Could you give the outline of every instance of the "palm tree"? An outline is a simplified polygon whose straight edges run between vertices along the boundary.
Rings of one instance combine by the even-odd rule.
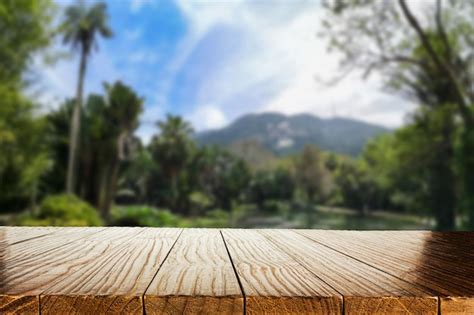
[[[73,49],[80,51],[80,57],[79,74],[76,95],[76,103],[71,120],[68,165],[66,180],[66,191],[70,194],[74,193],[75,175],[77,159],[82,102],[83,87],[85,74],[86,70],[87,60],[91,53],[93,47],[97,47],[97,36],[100,35],[105,38],[112,37],[112,32],[108,24],[108,17],[106,11],[106,3],[97,3],[91,6],[86,6],[85,2],[81,1],[74,5],[70,5],[65,12],[65,17],[61,27],[63,34],[63,43],[71,45]]]
[[[171,207],[176,208],[178,201],[178,179],[181,172],[184,167],[189,161],[193,148],[191,137],[193,130],[190,124],[184,120],[179,116],[168,115],[166,121],[160,121],[156,124],[160,130],[160,135],[152,139],[151,148],[153,158],[162,168],[164,173],[170,181],[171,198]]]
[[[108,170],[106,177],[106,184],[104,188],[104,198],[102,198],[100,206],[104,219],[108,220],[111,205],[115,195],[119,173],[119,167],[124,161],[131,160],[131,155],[136,143],[133,133],[139,124],[139,116],[143,109],[143,100],[128,86],[117,80],[113,85],[104,84],[106,95],[106,104],[107,108],[105,117],[107,120],[108,132],[111,136],[112,143],[112,147],[108,152],[113,152],[110,160],[103,168]]]

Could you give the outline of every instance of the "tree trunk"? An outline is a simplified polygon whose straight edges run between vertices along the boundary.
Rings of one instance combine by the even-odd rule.
[[[469,108],[469,104],[466,100],[465,95],[465,90],[450,63],[438,55],[430,42],[428,37],[421,27],[418,21],[408,7],[405,0],[399,0],[399,4],[403,14],[412,28],[414,29],[421,43],[427,52],[430,58],[434,63],[440,72],[445,75],[445,79],[449,82],[457,100],[456,103],[459,109],[462,118],[466,126],[474,126],[474,118]]]
[[[86,61],[87,57],[86,52],[83,48],[81,55],[79,70],[79,76],[77,85],[76,98],[76,103],[73,112],[70,130],[69,148],[68,165],[67,175],[66,182],[66,192],[69,194],[74,194],[75,190],[75,183],[76,179],[75,176],[77,165],[77,157],[79,144],[80,126],[82,103],[83,86],[86,68]]]
[[[174,170],[174,169],[170,172],[171,188],[171,207],[173,211],[178,211],[177,206],[178,187],[177,183],[178,177],[177,171]]]
[[[127,137],[127,132],[122,132],[119,136],[117,140],[116,149],[116,153],[113,157],[113,159],[110,164],[110,173],[106,182],[107,182],[105,190],[105,197],[104,202],[101,208],[102,214],[103,219],[108,222],[110,215],[110,209],[114,200],[116,191],[120,165],[126,158],[125,149]]]
[[[455,230],[455,211],[457,199],[455,189],[455,176],[453,168],[454,155],[453,140],[453,135],[454,127],[451,118],[446,118],[441,133],[442,140],[438,148],[434,154],[432,163],[430,169],[431,176],[429,184],[430,188],[430,194],[431,208],[434,213],[436,220],[436,229],[443,231]]]
[[[470,230],[474,230],[474,128],[467,129],[467,127],[463,132],[461,136],[460,161],[461,173],[460,171],[462,190],[462,194],[461,198],[462,202],[461,207],[467,214],[468,218],[467,227]]]
[[[108,180],[106,180],[107,183],[105,189],[105,197],[104,202],[101,209],[103,219],[108,222],[110,218],[110,209],[115,196],[116,187],[119,169],[119,162],[116,158],[112,163]]]

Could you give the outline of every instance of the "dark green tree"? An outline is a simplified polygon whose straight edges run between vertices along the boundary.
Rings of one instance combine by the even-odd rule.
[[[250,172],[249,168],[244,161],[238,158],[226,151],[217,147],[206,147],[200,151],[197,167],[199,173],[198,177],[199,187],[213,200],[216,207],[227,211],[231,211],[233,203],[241,197],[248,186],[250,179]]]
[[[291,173],[285,169],[280,167],[274,170],[260,171],[253,175],[249,185],[247,194],[248,194],[249,201],[256,203],[262,210],[265,200],[274,200],[287,201],[293,198],[295,187],[295,181]]]
[[[40,187],[40,178],[49,168],[51,163],[43,137],[45,130],[45,120],[38,116],[37,106],[24,95],[23,90],[27,83],[25,79],[32,57],[48,47],[52,34],[51,21],[54,15],[54,8],[50,0],[20,0],[18,1],[1,1],[0,6],[0,146],[0,211],[22,210],[30,205],[35,208],[36,200]]]
[[[325,22],[325,35],[330,38],[331,46],[343,53],[343,73],[347,73],[352,69],[363,69],[365,75],[378,70],[390,90],[415,98],[420,105],[434,112],[422,110],[417,113],[416,124],[425,131],[433,132],[431,139],[443,138],[442,141],[432,141],[433,157],[426,163],[430,165],[431,189],[433,195],[431,207],[438,220],[438,229],[453,229],[456,201],[454,188],[456,184],[453,170],[454,156],[453,140],[456,128],[454,117],[458,115],[461,119],[463,134],[468,135],[474,128],[474,117],[472,109],[474,102],[474,93],[472,81],[474,71],[472,50],[474,22],[470,17],[474,12],[473,2],[455,1],[444,3],[440,0],[427,3],[426,18],[422,22],[413,14],[406,0],[386,2],[382,5],[377,1],[326,1],[328,16]],[[474,164],[470,164],[471,158],[460,158],[462,171],[460,175],[463,189],[463,198],[468,208],[474,209],[474,198],[471,206],[469,201],[474,192],[474,179]],[[466,157],[474,144],[468,141],[471,137],[461,136],[460,157]],[[452,104],[457,111],[453,112],[449,110]],[[430,121],[434,126],[425,126]],[[471,211],[472,217],[474,223],[474,211]],[[439,200],[440,196],[444,196],[445,200]],[[438,115],[444,113],[442,119]],[[448,110],[440,109],[447,106]]]
[[[177,210],[179,199],[179,180],[181,173],[185,170],[185,166],[191,161],[194,150],[194,143],[191,139],[193,130],[190,124],[178,116],[168,115],[166,120],[157,122],[160,133],[151,140],[150,149],[153,159],[159,166],[163,175],[168,182],[170,190],[169,198],[169,204],[173,210]]]
[[[328,174],[324,166],[321,152],[314,146],[310,145],[306,145],[298,156],[296,156],[294,164],[294,174],[297,185],[304,193],[309,203],[321,202],[327,193],[325,183]]]
[[[108,219],[110,208],[114,199],[121,170],[133,158],[133,154],[138,150],[136,139],[133,134],[139,123],[138,119],[143,107],[143,100],[129,87],[119,81],[112,85],[104,84],[105,96],[94,94],[89,96],[81,114],[83,122],[81,126],[80,134],[81,151],[78,168],[82,176],[77,178],[78,194],[93,205],[101,210],[104,219]],[[76,104],[74,100],[69,100],[55,112],[49,114],[50,130],[49,137],[55,162],[53,170],[45,180],[50,190],[56,192],[61,191],[63,187],[58,181],[59,175],[63,174],[67,161],[67,150],[70,140],[67,135],[73,108]]]

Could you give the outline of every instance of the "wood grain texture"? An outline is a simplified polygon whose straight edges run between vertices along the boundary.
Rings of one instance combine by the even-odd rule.
[[[183,232],[146,292],[144,299],[146,314],[194,314],[198,313],[213,314],[242,314],[244,307],[244,299],[219,229],[188,229]]]
[[[440,297],[440,308],[441,314],[458,315],[470,315],[474,314],[474,297]]]
[[[340,294],[314,274],[310,272],[289,256],[282,250],[272,244],[264,237],[256,231],[250,230],[226,230],[222,231],[226,243],[243,287],[246,298],[246,311],[250,314],[309,314],[313,313],[324,314],[340,314],[342,310],[342,299]]]
[[[39,297],[31,296],[15,296],[0,294],[0,314],[39,314]]]
[[[139,228],[124,234],[124,228],[119,228],[111,232],[108,240],[103,236],[96,235],[97,239],[92,238],[82,242],[90,245],[86,262],[71,270],[65,278],[61,278],[48,287],[40,296],[41,314],[76,313],[82,313],[84,309],[88,314],[115,314],[119,313],[134,314],[141,314],[143,310],[143,294],[181,232],[180,229],[150,229]]]
[[[47,228],[0,227],[0,314],[141,314],[145,312],[149,314],[243,314],[245,309],[248,314],[420,314],[474,314],[474,233],[406,232],[381,231],[371,232],[299,230],[242,230],[134,228]]]
[[[449,233],[411,231],[403,233],[391,231],[358,232],[354,231],[298,231],[298,233],[356,259],[360,260],[394,276],[417,285],[422,286],[432,291],[434,295],[444,297],[445,308],[455,308],[455,303],[460,303],[460,308],[464,308],[473,303],[474,293],[474,237],[468,233]],[[472,298],[466,300],[466,296]]]
[[[61,228],[43,227],[37,227],[33,228],[25,227],[0,227],[0,244],[11,246],[11,245],[22,242],[32,239],[44,236],[61,230]]]
[[[383,272],[360,261],[356,260],[309,239],[292,231],[274,230],[261,230],[260,232],[282,249],[319,277],[344,295],[344,306],[346,314],[354,314],[389,313],[400,314],[419,313],[436,315],[438,311],[438,304],[437,297],[432,295],[430,291]]]
[[[50,228],[54,233],[49,233],[47,229],[25,228],[11,228],[0,230],[0,239],[4,240],[0,245],[0,314],[11,312],[27,313],[32,312],[39,312],[39,300],[38,295],[55,279],[65,275],[67,270],[62,267],[70,254],[70,250],[63,251],[64,255],[54,256],[64,248],[83,238],[103,230],[103,228],[88,228],[76,229]],[[76,256],[84,254],[76,251]]]

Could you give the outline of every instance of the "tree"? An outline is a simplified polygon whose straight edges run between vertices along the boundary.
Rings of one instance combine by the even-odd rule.
[[[21,0],[19,1],[1,1],[0,6],[0,27],[2,34],[0,38],[0,210],[22,210],[26,207],[35,208],[37,196],[40,192],[40,178],[47,171],[51,164],[46,144],[42,141],[45,130],[45,120],[38,115],[37,110],[38,106],[24,96],[23,89],[27,84],[25,79],[32,57],[48,47],[52,30],[50,23],[54,13],[54,8],[50,0]]]
[[[467,155],[474,150],[474,145],[469,134],[474,132],[474,113],[472,109],[474,102],[474,92],[472,80],[474,72],[473,61],[474,23],[471,17],[474,13],[474,4],[468,1],[453,1],[445,8],[441,0],[434,1],[423,11],[428,13],[422,23],[411,11],[405,0],[382,2],[371,0],[367,1],[326,1],[329,15],[326,21],[326,36],[330,37],[331,47],[343,53],[342,64],[342,73],[347,73],[352,69],[364,69],[364,75],[368,75],[373,71],[379,72],[390,90],[415,98],[420,104],[433,111],[439,111],[441,107],[455,106],[456,111],[453,115],[451,110],[441,110],[444,114],[443,119],[431,119],[432,115],[429,111],[420,111],[425,117],[418,115],[416,125],[422,121],[435,123],[435,126],[424,128],[434,133],[431,138],[443,137],[444,141],[437,141],[438,147],[432,147],[438,158],[438,162],[433,162],[431,170],[433,189],[438,184],[437,192],[444,190],[445,202],[435,204],[434,213],[440,212],[452,217],[437,227],[441,229],[453,229],[455,201],[453,166],[454,152],[452,141],[456,126],[453,118],[458,114],[461,118],[463,134],[460,147],[461,175],[465,203],[470,209],[472,223],[474,228],[474,183],[474,162]],[[450,184],[444,185],[449,180]]]
[[[294,166],[295,180],[300,189],[305,193],[306,197],[311,204],[318,201],[322,201],[323,197],[327,194],[327,185],[324,184],[327,179],[327,173],[324,167],[320,151],[315,147],[311,145],[306,145],[300,154],[295,158]]]
[[[148,184],[152,175],[156,170],[156,166],[148,149],[139,142],[138,149],[125,168],[123,173],[119,180],[120,190],[128,191],[133,193],[133,197],[134,203],[143,204],[150,201],[149,197],[150,189],[158,187]]]
[[[357,161],[347,159],[343,159],[338,166],[335,172],[334,177],[335,184],[337,188],[337,191],[340,195],[343,206],[355,209],[362,215],[366,213],[371,207],[374,194],[374,184],[371,177]]]
[[[279,200],[284,201],[292,199],[295,188],[295,182],[293,177],[287,169],[280,167],[274,170],[258,171],[252,178],[249,184],[248,190],[248,194],[250,201],[254,202],[258,205],[260,209],[263,208],[264,202],[268,200]]]
[[[157,125],[160,131],[159,135],[153,137],[150,146],[152,157],[161,168],[164,174],[169,181],[170,193],[169,199],[171,207],[176,210],[179,201],[178,182],[179,176],[191,159],[194,148],[194,144],[191,138],[193,130],[190,124],[178,116],[168,115],[165,121],[158,121]]]
[[[22,210],[27,207],[34,210],[40,187],[40,180],[42,176],[51,166],[51,161],[46,143],[42,140],[45,133],[45,120],[34,115],[34,105],[18,95],[14,103],[5,102],[0,107],[0,208],[8,210]]]
[[[28,68],[33,55],[46,48],[50,43],[53,30],[51,26],[51,21],[54,15],[54,6],[50,0],[21,0],[17,1],[2,1],[0,4],[0,28],[2,31],[2,36],[0,36],[0,91],[1,95],[7,92],[17,92],[23,87],[24,83],[22,76]]]
[[[199,187],[213,200],[216,207],[223,209],[227,211],[231,211],[233,202],[240,197],[248,186],[250,179],[250,170],[246,163],[241,159],[224,150],[217,147],[205,147],[198,153],[197,164],[196,166],[199,173]]]
[[[129,87],[119,81],[112,85],[104,83],[105,96],[94,94],[88,96],[86,104],[81,110],[82,121],[79,137],[82,149],[78,159],[78,168],[83,175],[78,182],[79,186],[78,193],[82,198],[101,210],[103,218],[107,220],[109,215],[109,211],[114,198],[121,167],[134,158],[134,153],[139,149],[133,133],[138,126],[138,119],[143,107],[143,100]],[[71,122],[70,118],[76,103],[75,100],[68,100],[60,108],[49,115],[50,129],[48,140],[53,150],[55,163],[51,173],[46,179],[50,192],[57,192],[62,190],[64,183],[58,182],[58,178],[62,174],[67,164],[67,152],[68,142],[67,131]]]
[[[87,59],[90,55],[93,47],[97,45],[97,35],[107,38],[112,36],[112,32],[108,24],[108,20],[105,3],[97,3],[89,7],[82,1],[77,4],[69,6],[66,10],[64,20],[61,26],[64,35],[63,40],[65,44],[69,44],[80,52],[80,59],[78,79],[76,94],[76,105],[73,112],[71,124],[69,147],[69,153],[68,168],[66,182],[66,191],[70,194],[74,193],[77,154],[79,142],[80,124],[82,101],[83,87],[87,63]]]
[[[104,84],[106,95],[104,99],[105,106],[103,109],[103,114],[98,116],[92,113],[92,118],[101,117],[102,121],[101,126],[104,133],[105,142],[101,148],[101,158],[106,159],[105,163],[101,163],[101,168],[97,171],[102,172],[101,185],[103,192],[98,205],[103,215],[104,219],[108,219],[110,208],[115,196],[119,174],[119,168],[125,161],[130,160],[136,148],[133,133],[139,124],[138,118],[143,108],[143,99],[138,96],[130,87],[118,81],[112,85]]]

